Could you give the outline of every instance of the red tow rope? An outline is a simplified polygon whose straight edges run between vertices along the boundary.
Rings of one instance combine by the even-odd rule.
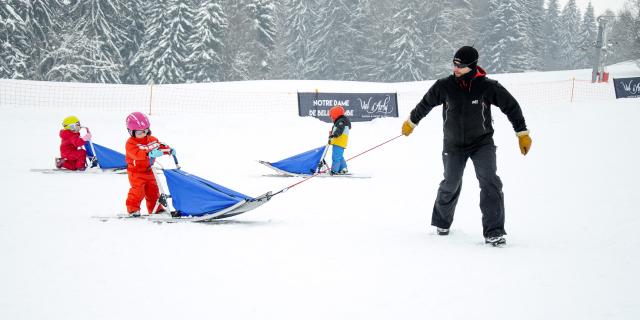
[[[274,196],[280,193],[282,193],[300,184],[328,171],[328,169],[325,169],[325,170],[317,172],[310,176],[305,178],[302,180],[296,183],[284,188],[281,190],[273,194],[272,196]],[[401,134],[397,136],[377,145],[366,150],[344,161],[346,161],[347,162],[362,155],[382,146],[402,136],[402,134]]]

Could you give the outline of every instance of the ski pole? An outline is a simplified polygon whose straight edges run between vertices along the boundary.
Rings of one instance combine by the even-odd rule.
[[[307,177],[300,181],[282,189],[277,192],[272,194],[272,196],[285,192],[291,188],[292,188],[321,174],[326,172],[330,169],[325,169],[325,170],[317,172],[311,176]],[[382,146],[383,145],[388,143],[402,136],[402,134],[401,134],[397,136],[377,145],[366,150],[344,161],[349,161],[353,159],[371,151]]]

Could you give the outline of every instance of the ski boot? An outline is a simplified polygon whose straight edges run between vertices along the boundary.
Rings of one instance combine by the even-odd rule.
[[[91,157],[89,158],[90,164],[90,168],[93,168],[98,166],[98,161],[97,157]]]
[[[140,211],[138,210],[139,211],[129,212],[130,217],[134,218],[135,217],[140,217],[141,215]]]
[[[441,236],[445,236],[448,235],[450,230],[447,228],[441,228],[437,227],[437,234]]]
[[[490,244],[495,247],[502,247],[506,245],[506,239],[503,237],[505,236],[498,236],[494,237],[489,237],[485,238],[485,242],[486,244]]]
[[[55,165],[57,169],[62,169],[63,165],[66,160],[65,158],[57,158],[56,156],[55,161]]]

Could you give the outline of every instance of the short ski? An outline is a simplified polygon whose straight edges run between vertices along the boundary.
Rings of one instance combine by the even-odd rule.
[[[145,220],[157,222],[177,222],[176,219],[172,217],[169,214],[162,213],[158,214],[143,214],[136,216],[129,214],[119,214],[108,216],[92,216],[92,218],[105,222],[111,220]]]
[[[273,166],[269,162],[265,161],[258,160],[258,162],[272,169],[278,173],[274,174],[265,174],[262,176],[269,177],[302,177],[304,178],[313,176],[313,174],[302,174],[289,172],[278,168]],[[355,175],[350,173],[344,174],[337,174],[333,175],[328,172],[323,172],[325,173],[321,173],[314,175],[317,177],[345,178],[371,178],[371,176],[365,176]],[[328,167],[326,170],[329,171]]]
[[[55,168],[51,169],[41,169],[38,168],[34,169],[30,169],[30,172],[37,172],[45,174],[125,174],[127,173],[126,169],[109,169],[89,168],[83,171],[77,170],[59,169]]]
[[[172,217],[167,214],[155,214],[151,215],[147,214],[143,214],[139,216],[133,216],[126,214],[119,214],[111,216],[92,216],[92,218],[105,222],[112,220],[142,220],[154,222],[159,223],[172,223],[195,222],[211,222],[215,221],[219,219],[208,217],[196,217],[192,216],[176,217]]]
[[[116,214],[118,215],[108,216],[92,216],[92,218],[93,218],[104,221],[110,220],[129,219],[144,219],[144,218],[149,215],[144,215],[134,216],[130,214]]]
[[[253,210],[269,201],[273,195],[270,191],[260,196],[249,200],[243,200],[232,206],[216,212],[197,216],[181,216],[175,217],[168,213],[150,214],[142,214],[139,216],[134,216],[127,214],[120,214],[112,216],[93,216],[92,218],[103,221],[114,220],[131,219],[135,220],[138,219],[161,223],[166,222],[166,223],[189,222],[211,223],[217,221],[244,213]]]

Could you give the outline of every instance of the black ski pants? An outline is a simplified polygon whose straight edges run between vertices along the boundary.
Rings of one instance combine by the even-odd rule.
[[[463,174],[467,161],[470,157],[474,165],[476,174],[480,187],[480,207],[482,214],[483,233],[484,237],[491,237],[505,235],[504,224],[505,219],[504,206],[504,198],[502,190],[502,182],[496,173],[497,169],[496,160],[496,146],[492,143],[479,146],[466,151],[447,151],[446,147],[442,155],[444,167],[444,180],[441,181],[432,214],[432,226],[449,229],[452,224],[456,205],[461,191]]]

